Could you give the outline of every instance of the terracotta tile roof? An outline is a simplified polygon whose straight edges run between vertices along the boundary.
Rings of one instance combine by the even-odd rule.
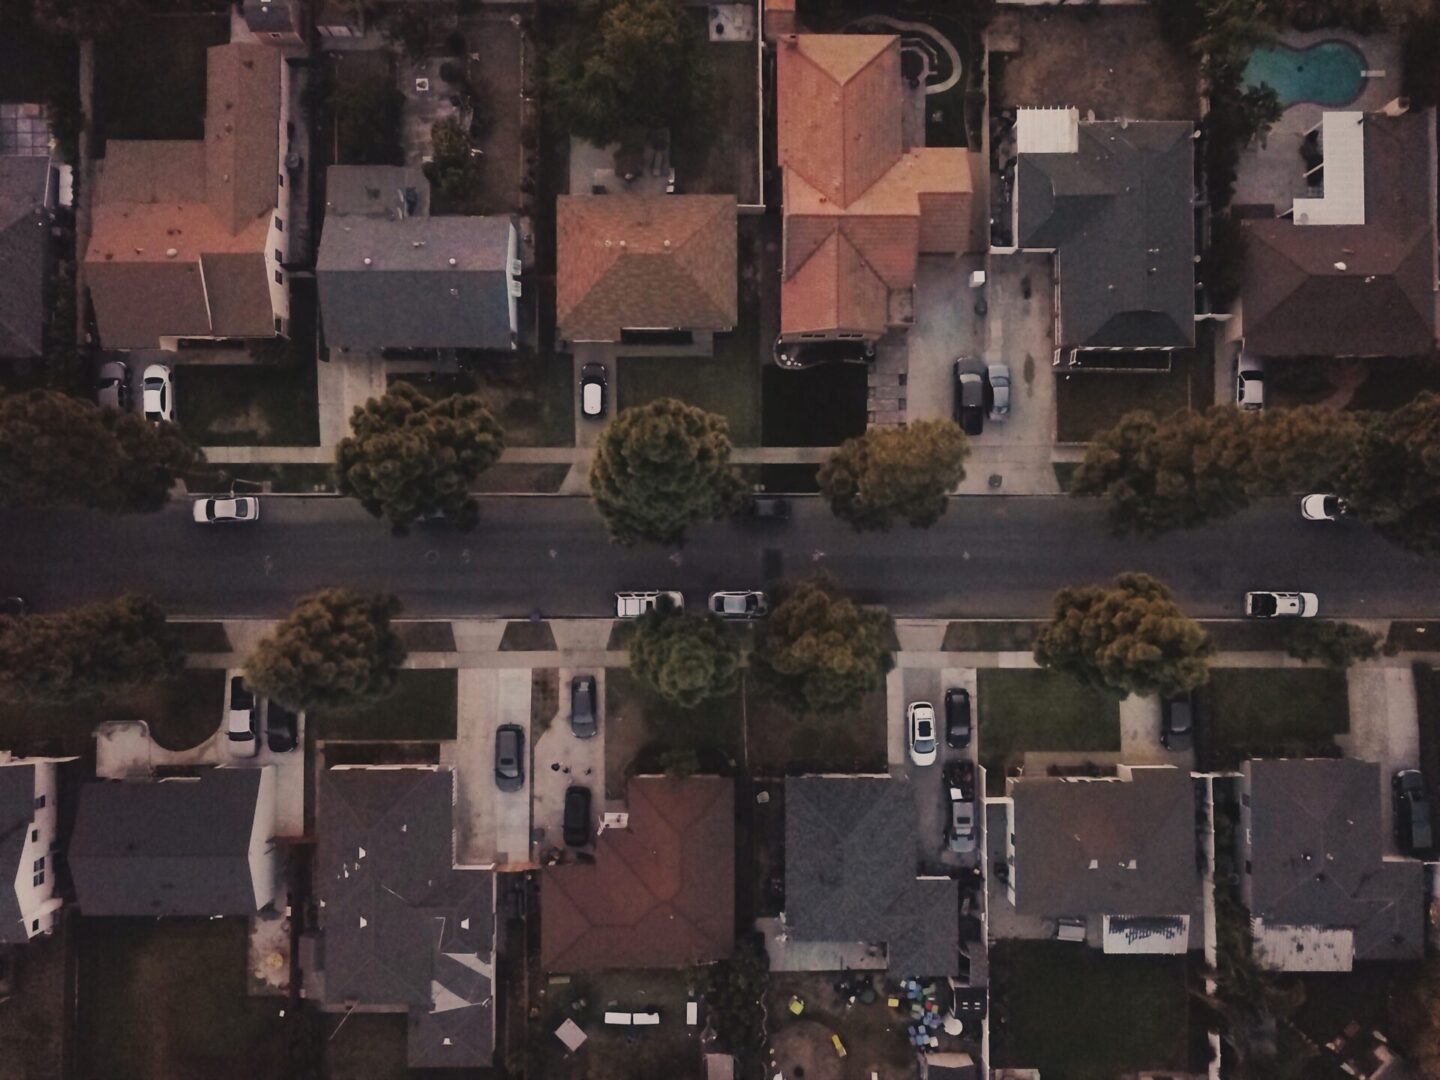
[[[729,957],[734,941],[734,792],[730,778],[696,777],[681,780],[647,776],[631,780],[628,789],[629,827],[604,831],[596,838],[594,863],[572,863],[546,868],[542,874],[542,965],[546,971],[569,972],[618,968],[668,968]]]
[[[889,289],[841,231],[833,230],[797,272],[783,281],[781,300],[782,315],[781,332],[785,334],[817,333],[828,331],[856,332],[879,336],[886,330]]]
[[[561,196],[557,201],[557,320],[560,338],[569,341],[619,341],[621,328],[654,328],[723,331],[736,325],[738,303],[736,199],[729,195],[605,195],[601,196]]]

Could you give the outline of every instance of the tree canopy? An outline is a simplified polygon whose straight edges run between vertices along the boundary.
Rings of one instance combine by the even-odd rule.
[[[947,510],[949,493],[964,479],[968,442],[958,425],[949,420],[921,420],[902,427],[872,428],[861,436],[847,440],[818,470],[819,492],[828,499],[834,514],[860,531],[889,529],[897,518],[918,529],[935,524]]]
[[[639,619],[629,647],[631,671],[664,700],[683,708],[693,708],[706,699],[729,693],[737,684],[740,662],[739,644],[719,618],[711,614],[699,615],[654,609]]]
[[[1440,395],[1427,391],[1394,412],[1374,415],[1358,439],[1339,487],[1355,514],[1393,542],[1424,554],[1440,554]]]
[[[116,29],[128,21],[145,15],[145,5],[139,0],[32,0],[32,11],[35,24],[53,33],[83,38],[92,38]]]
[[[469,491],[477,476],[497,461],[503,450],[503,432],[480,397],[473,395],[455,395],[433,401],[409,383],[397,383],[384,395],[356,408],[351,419],[352,434],[339,443],[336,450],[337,487],[341,494],[356,497],[371,515],[387,518],[402,533],[415,520],[438,512],[454,524],[473,526],[479,510]]]
[[[732,448],[725,419],[674,399],[661,399],[622,412],[601,434],[590,469],[590,485],[597,507],[615,541],[627,545],[643,540],[670,543],[682,542],[687,527],[720,518],[737,509],[744,489],[739,476],[730,463]]]
[[[1090,586],[1061,589],[1054,599],[1054,620],[1037,635],[1034,656],[1040,666],[1060,671],[1098,689],[1125,696],[1131,693],[1168,695],[1189,691],[1208,679],[1208,658],[1215,652],[1206,630],[1182,613],[1167,587],[1147,574],[1128,573],[1117,576],[1113,587]]]
[[[1304,661],[1319,661],[1334,669],[1346,669],[1356,661],[1372,659],[1380,655],[1382,648],[1381,636],[1352,623],[1327,620],[1305,619],[1296,621],[1290,626],[1286,646],[1288,655]]]

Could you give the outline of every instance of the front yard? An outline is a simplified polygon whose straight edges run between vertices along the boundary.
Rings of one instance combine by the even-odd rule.
[[[1200,764],[1206,768],[1233,768],[1247,757],[1316,756],[1334,746],[1334,737],[1349,731],[1349,709],[1346,673],[1322,668],[1221,668],[1213,670],[1209,682],[1198,691]]]
[[[1203,411],[1214,403],[1214,362],[1208,341],[1202,341],[1200,348],[1173,353],[1170,371],[1147,373],[1074,372],[1060,375],[1056,382],[1056,440],[1061,443],[1084,443],[1112,427],[1127,413],[1144,409],[1162,418],[1183,410]]]
[[[395,692],[385,699],[374,704],[354,709],[317,712],[308,719],[316,738],[359,741],[384,740],[440,741],[456,739],[457,709],[457,675],[454,669],[427,669],[407,668],[400,671]]]
[[[319,446],[319,425],[315,367],[312,363],[234,365],[180,364],[174,370],[177,419],[190,437],[203,446]]]
[[[984,669],[977,672],[977,739],[980,762],[987,771],[987,787],[990,795],[1003,795],[1005,777],[1010,769],[1021,764],[1026,751],[1065,752],[1114,752],[1120,750],[1119,701],[1063,675],[1039,669]]]
[[[731,441],[738,446],[755,446],[759,443],[760,411],[760,368],[752,354],[747,360],[738,360],[733,355],[717,355],[713,357],[623,357],[617,361],[619,387],[617,412],[662,398],[676,398],[727,418]]]
[[[517,354],[482,353],[462,355],[461,371],[393,375],[389,382],[408,381],[432,396],[473,393],[482,398],[504,430],[507,447],[574,446],[574,397],[577,392],[571,357],[567,354],[525,352]]]

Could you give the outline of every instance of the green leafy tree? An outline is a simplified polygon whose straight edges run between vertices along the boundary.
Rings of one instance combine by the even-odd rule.
[[[77,505],[110,511],[153,512],[163,507],[177,477],[200,462],[203,457],[175,424],[152,424],[136,414],[119,412],[51,390],[34,389],[0,397],[0,505],[34,507]]]
[[[401,534],[418,518],[438,513],[461,527],[473,527],[479,510],[469,490],[478,476],[497,461],[503,450],[503,432],[480,397],[473,395],[454,395],[434,401],[409,383],[397,383],[385,394],[355,409],[351,419],[352,433],[338,444],[335,457],[338,492],[357,498],[371,515],[386,517]]]
[[[1426,391],[1396,411],[1372,416],[1364,428],[1340,486],[1355,513],[1392,541],[1423,554],[1440,554],[1440,395]]]
[[[833,581],[824,576],[792,585],[778,585],[772,591],[775,604],[768,618],[759,627],[750,665],[758,677],[788,709],[800,715],[826,716],[855,710],[867,693],[883,687],[885,675],[893,668],[893,621],[886,610],[859,606],[841,594]]]
[[[480,171],[471,152],[473,145],[470,135],[456,118],[446,118],[433,124],[431,130],[433,152],[432,161],[424,167],[427,177],[435,187],[434,202],[447,213],[465,208],[480,195]]]
[[[969,443],[957,424],[947,420],[920,420],[905,427],[875,428],[845,442],[818,471],[819,492],[829,500],[834,513],[860,531],[889,529],[897,518],[918,529],[935,524],[947,510],[949,493],[963,480]]]
[[[740,663],[740,650],[737,642],[718,617],[708,614],[701,616],[657,609],[649,612],[639,620],[630,644],[630,663],[632,672],[666,701],[686,709],[693,708],[706,699],[727,694],[736,687]]]
[[[184,666],[184,655],[162,609],[148,597],[126,596],[50,615],[0,616],[0,697],[43,703],[60,704],[104,697],[120,689],[175,676]]]
[[[614,541],[627,545],[643,540],[679,544],[689,526],[721,518],[738,508],[744,487],[730,462],[732,448],[725,419],[674,399],[661,399],[622,412],[601,434],[590,469],[590,484],[595,503]]]
[[[1330,668],[1344,669],[1359,661],[1374,659],[1382,652],[1382,640],[1380,636],[1352,623],[1326,620],[1302,620],[1295,623],[1290,630],[1287,642],[1287,651],[1290,656],[1305,661],[1320,661]]]
[[[663,751],[659,756],[658,763],[663,773],[670,779],[682,780],[694,775],[699,771],[701,765],[697,751],[689,747],[673,747]]]
[[[1061,589],[1054,599],[1054,620],[1037,635],[1034,656],[1039,666],[1063,672],[1090,686],[1115,694],[1177,694],[1194,688],[1208,679],[1208,659],[1215,650],[1204,628],[1181,612],[1168,588],[1147,574],[1128,573],[1117,576],[1113,587],[1090,586]]]
[[[261,641],[244,668],[248,681],[259,692],[294,709],[347,708],[375,701],[391,693],[407,653],[390,620],[401,610],[398,600],[393,596],[329,588],[303,598],[289,616]]]
[[[52,33],[80,38],[93,38],[109,32],[145,14],[144,5],[138,0],[33,0],[32,11],[36,25]]]

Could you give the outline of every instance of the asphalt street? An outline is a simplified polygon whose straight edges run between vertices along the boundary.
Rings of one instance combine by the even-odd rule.
[[[0,512],[0,593],[23,596],[40,612],[129,591],[151,594],[177,616],[279,616],[305,592],[331,585],[393,591],[412,616],[613,616],[613,592],[622,589],[682,589],[692,610],[700,610],[711,590],[761,587],[769,580],[827,568],[861,600],[885,604],[898,617],[1036,617],[1048,614],[1053,593],[1065,585],[1101,582],[1124,570],[1145,570],[1167,582],[1192,616],[1237,617],[1247,589],[1308,590],[1319,594],[1322,616],[1377,617],[1440,616],[1440,564],[1394,548],[1359,524],[1304,522],[1294,499],[1271,502],[1215,526],[1149,540],[1114,538],[1106,529],[1102,503],[1063,497],[961,497],[933,529],[855,534],[814,497],[792,499],[793,518],[777,525],[735,520],[696,528],[682,548],[613,546],[588,498],[484,497],[480,527],[469,535],[427,526],[400,540],[347,498],[267,497],[256,524],[205,526],[191,522],[189,501],[178,501],[154,516],[108,516],[83,511]]]

